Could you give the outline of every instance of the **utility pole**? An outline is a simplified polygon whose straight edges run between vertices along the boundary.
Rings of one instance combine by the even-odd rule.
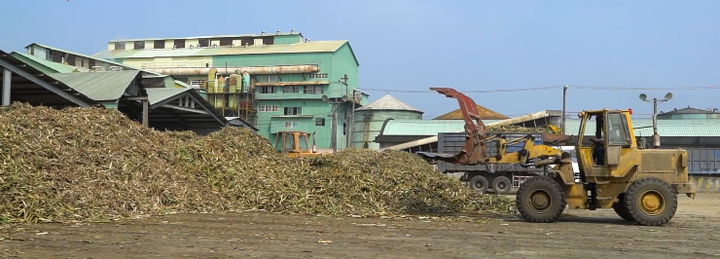
[[[353,104],[353,109],[352,114],[349,119],[347,111],[345,113],[345,119],[346,131],[345,129],[346,137],[346,149],[351,147],[352,143],[352,125],[354,118],[354,100],[352,100]],[[343,74],[345,75],[337,81],[339,82],[345,86],[345,92],[344,97],[347,97],[348,91],[348,78],[347,74]],[[351,98],[347,98],[348,100]]]
[[[332,102],[331,105],[331,135],[331,144],[333,151],[333,153],[337,153],[337,117],[338,117],[337,113],[338,103],[336,102]]]
[[[565,85],[563,88],[562,103],[562,113],[561,122],[561,134],[565,135],[566,117],[567,117],[566,114],[567,113],[566,108],[566,101],[568,85]]]
[[[356,101],[358,100],[356,93],[360,93],[354,89],[352,91],[352,103],[351,120],[350,124],[349,133],[348,148],[354,147],[353,146],[354,134],[355,108]]]
[[[322,95],[322,100],[330,104],[331,104],[331,114],[328,116],[331,117],[331,146],[333,150],[333,154],[337,152],[337,126],[338,116],[337,112],[339,104],[343,102],[342,98],[330,98],[326,95]]]
[[[653,146],[656,149],[660,147],[660,137],[657,130],[657,108],[658,104],[664,102],[669,101],[673,97],[672,93],[668,92],[664,97],[664,99],[660,99],[654,98],[652,99],[653,109],[653,119],[652,124],[653,130],[653,134],[652,138]],[[651,101],[647,99],[647,95],[643,93],[642,92],[639,96],[639,97],[642,101],[649,102]]]

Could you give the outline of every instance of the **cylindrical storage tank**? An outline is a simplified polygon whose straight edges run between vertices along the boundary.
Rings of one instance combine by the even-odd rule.
[[[366,148],[376,150],[380,148],[378,143],[373,142],[375,138],[380,132],[382,126],[386,119],[391,118],[395,120],[422,120],[422,116],[423,112],[387,94],[375,101],[355,110],[354,120],[352,148]]]

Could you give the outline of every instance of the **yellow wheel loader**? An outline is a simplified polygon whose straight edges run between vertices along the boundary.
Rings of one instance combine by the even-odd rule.
[[[277,150],[289,157],[312,156],[322,156],[324,153],[318,153],[315,144],[314,131],[311,135],[306,132],[298,131],[278,131],[277,134],[276,143],[275,145]],[[309,139],[312,138],[312,149],[309,148]]]
[[[544,145],[535,145],[531,135],[527,137],[522,150],[511,153],[505,153],[506,140],[501,136],[490,136],[486,132],[473,99],[451,88],[430,88],[435,91],[458,100],[465,120],[466,143],[459,154],[438,154],[423,152],[416,153],[427,160],[436,160],[463,165],[490,164],[516,164],[540,167],[550,165],[552,169],[547,174],[530,177],[520,184],[515,203],[520,213],[527,221],[541,223],[554,222],[567,207],[574,209],[613,209],[623,219],[645,225],[662,225],[672,220],[677,208],[677,194],[684,194],[694,199],[695,188],[688,180],[688,153],[682,149],[638,149],[631,121],[632,110],[611,110],[607,109],[581,112],[579,116],[581,123],[575,148],[580,172],[580,182],[575,182],[570,154]],[[497,141],[498,153],[493,157],[487,157],[485,148],[488,141]],[[584,144],[586,128],[595,135],[589,138],[591,144]]]

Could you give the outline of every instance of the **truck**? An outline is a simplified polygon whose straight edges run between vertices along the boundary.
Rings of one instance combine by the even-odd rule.
[[[461,181],[465,182],[472,190],[483,193],[487,192],[489,193],[508,194],[517,189],[524,180],[531,176],[542,175],[546,173],[549,168],[546,166],[539,167],[531,166],[524,167],[517,164],[493,164],[461,165],[440,161],[436,161],[436,169],[441,173],[455,176]],[[438,153],[459,153],[463,148],[465,141],[465,133],[438,133]],[[579,169],[576,158],[575,151],[573,146],[552,146],[562,152],[568,152],[573,158],[573,169],[575,181],[579,181]],[[529,134],[523,133],[514,133],[490,133],[490,135],[496,135],[500,134],[507,138],[511,139],[522,140]],[[535,144],[544,144],[543,137],[549,135],[546,133],[532,133],[531,135],[534,139]],[[507,144],[507,152],[515,152],[522,149],[523,143],[510,143]],[[489,142],[487,148],[488,156],[497,156],[496,142]]]

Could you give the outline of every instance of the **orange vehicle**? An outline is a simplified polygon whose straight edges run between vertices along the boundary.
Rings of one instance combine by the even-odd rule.
[[[315,141],[315,133],[309,134],[307,132],[297,131],[278,131],[277,134],[276,143],[275,145],[277,150],[289,157],[312,156],[322,156],[322,153],[318,153],[316,148]],[[309,138],[312,137],[312,146],[310,149],[309,142]]]

